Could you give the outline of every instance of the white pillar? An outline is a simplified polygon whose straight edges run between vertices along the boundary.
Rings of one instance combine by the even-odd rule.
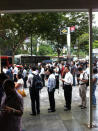
[[[67,54],[70,59],[70,53],[71,41],[70,28],[71,27],[66,27],[68,28],[67,39],[67,47],[68,51]]]
[[[89,66],[90,64],[89,69],[90,67],[89,72],[90,72],[89,77],[89,123],[88,127],[91,128],[93,127],[92,122],[92,9],[89,9]]]

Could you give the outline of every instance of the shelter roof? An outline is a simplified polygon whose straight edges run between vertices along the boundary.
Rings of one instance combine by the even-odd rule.
[[[54,11],[58,10],[60,11],[64,11],[62,10],[66,11],[68,9],[74,10],[73,9],[80,11],[85,11],[85,9],[93,8],[94,10],[95,11],[98,7],[98,0],[0,0],[0,10],[3,11],[7,11],[11,12],[14,11],[12,12],[16,11],[14,12],[27,11],[25,12],[30,11],[44,11],[42,10],[51,11],[51,10]]]

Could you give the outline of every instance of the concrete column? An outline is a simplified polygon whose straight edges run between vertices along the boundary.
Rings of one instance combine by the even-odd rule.
[[[71,41],[70,28],[71,27],[67,27],[68,29],[67,38],[67,42],[68,54],[69,59],[70,57],[70,53]]]
[[[88,127],[91,128],[92,128],[93,124],[92,126],[92,9],[89,9],[89,66],[90,64],[89,69],[89,74],[90,72],[89,77],[89,123]]]

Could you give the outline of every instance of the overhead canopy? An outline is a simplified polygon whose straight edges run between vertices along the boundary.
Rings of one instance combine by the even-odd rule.
[[[26,10],[34,10],[37,9],[35,10],[47,9],[45,10],[50,9],[82,9],[82,10],[91,8],[96,9],[98,8],[98,0],[0,0],[0,11],[16,11],[14,10],[18,11],[21,10],[19,11]]]

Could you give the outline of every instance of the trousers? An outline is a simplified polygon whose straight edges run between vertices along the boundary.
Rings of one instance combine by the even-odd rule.
[[[40,113],[40,103],[39,90],[36,90],[31,88],[29,89],[30,93],[31,103],[32,113],[36,114],[34,113],[37,113],[35,112]]]
[[[81,98],[81,105],[85,106],[86,108],[86,93],[87,91],[86,84],[82,85],[79,85],[79,94]]]
[[[48,89],[48,94],[49,98],[50,108],[51,110],[55,110],[55,100],[54,95],[55,89],[53,89],[50,93]]]
[[[67,108],[70,109],[71,109],[71,105],[72,93],[72,86],[70,85],[64,85],[64,94],[66,105]]]

